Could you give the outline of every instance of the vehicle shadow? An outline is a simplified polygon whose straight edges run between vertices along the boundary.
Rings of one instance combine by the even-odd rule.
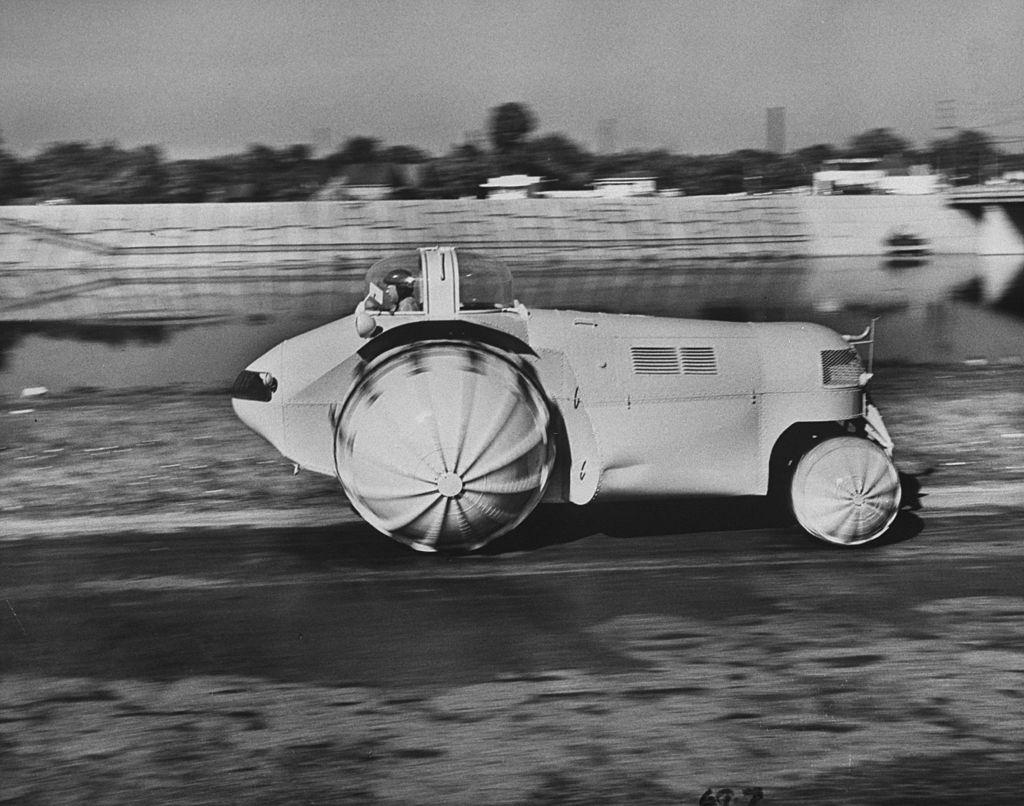
[[[535,550],[549,546],[570,543],[599,534],[625,539],[673,535],[754,530],[769,530],[776,532],[778,545],[786,547],[834,550],[838,548],[805,534],[796,524],[792,517],[778,502],[766,497],[744,497],[692,499],[657,501],[600,503],[579,507],[571,505],[548,505],[539,507],[519,528],[485,546],[479,553],[496,555]],[[913,512],[923,509],[921,501],[927,494],[922,491],[917,477],[901,473],[901,485],[904,489],[901,510],[887,532],[881,537],[854,550],[863,551],[904,542],[918,536],[924,529],[924,521]]]
[[[792,533],[792,542],[799,543],[806,537],[796,528],[786,530],[787,522],[765,498],[740,498],[598,503],[580,507],[569,504],[548,504],[540,506],[516,529],[473,552],[448,552],[437,554],[418,552],[386,537],[364,523],[348,521],[322,526],[268,530],[265,537],[275,552],[287,556],[304,567],[322,569],[333,565],[390,566],[431,562],[462,555],[493,556],[534,551],[547,547],[573,543],[597,535],[628,539],[670,535],[760,529],[783,529],[783,534]]]
[[[323,570],[334,566],[355,565],[363,567],[384,566],[392,567],[415,563],[426,555],[415,551],[381,534],[367,524],[347,520],[325,526],[290,528],[286,530],[275,530],[269,539],[274,553],[288,557],[301,566],[313,570]]]
[[[597,503],[588,505],[548,504],[540,506],[516,529],[471,554],[475,556],[494,556],[531,551],[575,542],[599,535],[622,539],[754,530],[773,531],[773,542],[779,547],[829,551],[837,548],[804,534],[777,501],[761,496],[719,498],[701,498]],[[383,536],[365,523],[346,521],[331,526],[290,529],[274,541],[278,549],[315,568],[337,563],[386,564],[428,562],[431,557],[451,557],[451,553],[439,555],[419,553]],[[921,481],[933,472],[929,469],[920,474],[900,473],[903,501],[901,510],[885,536],[854,550],[863,551],[899,544],[915,538],[924,531],[924,521],[914,513],[923,509],[927,495]]]
[[[936,471],[930,467],[919,473],[913,474],[899,471],[899,475],[902,497],[902,507],[907,510],[918,511],[923,508],[922,499],[928,495],[922,491],[922,484],[921,479],[930,476]]]
[[[570,504],[541,506],[515,531],[496,540],[481,550],[485,555],[534,550],[548,546],[569,543],[599,534],[626,539],[693,533],[783,528],[787,525],[786,519],[770,501],[763,497],[743,497],[637,501],[597,503],[579,507]]]

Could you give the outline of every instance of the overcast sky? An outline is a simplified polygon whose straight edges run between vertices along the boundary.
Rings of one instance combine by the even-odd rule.
[[[663,147],[686,153],[712,153],[765,145],[765,108],[785,106],[789,149],[824,141],[839,145],[863,130],[884,125],[923,146],[941,125],[988,126],[993,136],[1024,136],[1024,0],[608,0],[469,1],[175,0],[0,0],[0,130],[8,148],[28,156],[52,141],[116,141],[122,145],[161,144],[170,156],[205,156],[242,151],[249,143],[337,145],[353,135],[376,136],[389,145],[410,144],[440,155],[469,132],[485,130],[489,108],[510,100],[525,103],[537,114],[540,132],[562,132],[592,149],[611,139],[617,149]]]

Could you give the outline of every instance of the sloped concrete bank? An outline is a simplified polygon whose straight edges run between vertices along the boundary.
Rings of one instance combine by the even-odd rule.
[[[742,293],[759,300],[806,257],[884,255],[886,238],[895,231],[912,231],[928,240],[935,254],[979,254],[980,224],[965,211],[948,206],[942,196],[833,197],[782,195],[592,200],[325,202],[245,204],[41,206],[0,208],[0,321],[117,320],[197,317],[260,310],[281,293],[355,296],[367,266],[381,256],[427,244],[450,243],[484,252],[509,263],[515,273],[529,276],[560,268],[618,277],[631,271],[642,277],[653,269],[705,276],[692,293],[702,297],[711,292],[716,272],[742,276]]]
[[[966,211],[949,206],[942,195],[857,195],[851,196],[801,196],[792,198],[800,219],[807,228],[807,256],[819,257],[882,255],[886,253],[886,238],[897,232],[913,233],[925,239],[935,254],[980,254],[982,247],[979,240],[981,232],[977,223]]]

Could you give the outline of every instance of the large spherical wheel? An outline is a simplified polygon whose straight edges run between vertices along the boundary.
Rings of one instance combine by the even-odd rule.
[[[344,404],[336,423],[335,458],[337,474],[354,508],[376,529],[419,550],[473,550],[516,527],[536,507],[546,486],[555,458],[548,403],[519,357],[482,345],[464,342],[423,342],[404,346],[373,361]]]
[[[883,449],[870,440],[852,436],[841,436],[824,440],[805,453],[797,463],[791,482],[791,503],[794,514],[800,526],[812,536],[833,544],[847,546],[864,544],[881,536],[888,528],[898,513],[901,493],[898,471]]]

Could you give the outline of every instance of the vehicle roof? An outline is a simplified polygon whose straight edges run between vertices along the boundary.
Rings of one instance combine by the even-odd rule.
[[[557,340],[567,327],[594,325],[605,337],[635,338],[755,338],[767,346],[783,348],[806,344],[818,347],[843,347],[847,344],[838,333],[821,325],[803,322],[750,323],[623,314],[594,313],[565,310],[530,309],[529,325],[531,345],[543,346],[547,333]]]

